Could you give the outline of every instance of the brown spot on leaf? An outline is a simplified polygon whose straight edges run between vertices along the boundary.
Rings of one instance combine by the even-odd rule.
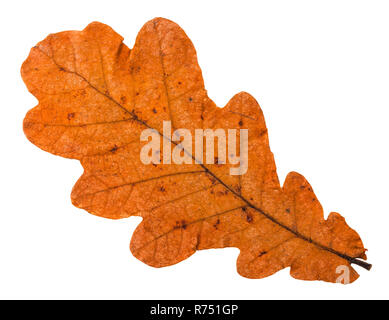
[[[115,153],[118,149],[118,146],[115,144],[110,150],[111,153]]]
[[[262,257],[264,255],[268,253],[265,251],[263,251],[259,253],[258,256],[258,257]]]
[[[247,212],[246,215],[246,221],[249,223],[253,222],[253,217],[251,213],[249,212]]]
[[[267,132],[267,129],[264,129],[260,131],[259,136],[260,137],[264,136]]]

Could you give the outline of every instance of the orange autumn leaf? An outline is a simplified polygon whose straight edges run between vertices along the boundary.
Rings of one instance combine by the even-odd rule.
[[[151,266],[162,267],[180,262],[199,250],[214,248],[235,247],[240,249],[237,265],[238,273],[247,278],[263,278],[289,266],[292,277],[297,279],[336,282],[343,271],[350,277],[342,282],[352,282],[359,277],[350,264],[356,264],[368,269],[371,265],[358,259],[366,259],[364,246],[358,234],[348,226],[342,216],[333,211],[325,221],[322,208],[311,187],[304,177],[294,172],[289,173],[282,187],[279,182],[274,159],[269,147],[268,136],[263,114],[256,100],[247,93],[242,92],[234,96],[224,108],[218,108],[207,95],[193,45],[182,29],[170,20],[157,18],[145,24],[138,35],[132,51],[122,42],[123,38],[106,25],[96,22],[90,24],[82,31],[68,31],[50,35],[32,49],[20,72],[29,90],[39,101],[39,105],[29,111],[24,120],[24,131],[28,139],[40,148],[56,155],[79,160],[85,171],[73,189],[71,198],[74,205],[98,216],[113,219],[119,219],[136,215],[144,218],[133,234],[130,247],[136,257]],[[161,147],[168,145],[172,150],[179,142],[164,134],[164,121],[170,121],[172,130],[186,128],[194,137],[196,129],[235,129],[239,138],[243,129],[248,129],[248,170],[241,175],[230,175],[236,164],[218,163],[219,149],[215,151],[215,163],[203,163],[184,147],[183,154],[190,157],[188,163],[142,163],[140,153],[146,142],[139,140],[143,130],[152,128],[161,139]],[[158,158],[162,158],[169,151],[161,148]]]

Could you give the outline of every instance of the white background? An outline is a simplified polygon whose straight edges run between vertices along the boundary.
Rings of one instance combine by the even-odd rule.
[[[3,2],[0,15],[1,33],[1,81],[0,234],[0,298],[56,298],[201,299],[344,298],[389,298],[388,207],[389,40],[389,1],[383,1],[209,1],[35,1]],[[263,280],[249,280],[238,275],[235,266],[238,249],[209,250],[199,252],[180,264],[162,269],[151,268],[134,258],[128,248],[131,235],[140,220],[136,218],[113,221],[95,217],[71,205],[70,190],[82,172],[79,162],[54,156],[35,147],[23,136],[22,121],[25,113],[38,102],[27,90],[20,77],[20,67],[31,47],[51,33],[72,29],[81,30],[89,23],[96,20],[108,24],[124,37],[127,45],[132,47],[137,33],[144,23],[157,15],[174,20],[184,29],[195,45],[209,96],[221,107],[236,93],[244,90],[256,97],[263,109],[268,125],[271,147],[275,155],[281,182],[292,169],[302,173],[312,185],[327,214],[331,211],[340,212],[359,233],[368,249],[368,259],[374,266],[371,272],[356,267],[361,276],[354,284],[347,286],[296,280],[290,277],[288,268]]]

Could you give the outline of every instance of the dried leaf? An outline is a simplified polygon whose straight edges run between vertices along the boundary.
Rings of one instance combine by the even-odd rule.
[[[267,130],[261,109],[253,97],[243,92],[234,96],[224,108],[218,108],[207,96],[194,47],[184,32],[173,22],[159,17],[145,24],[139,33],[132,51],[123,42],[123,38],[106,25],[94,22],[81,31],[68,31],[50,35],[31,50],[29,57],[22,66],[22,76],[29,90],[39,101],[39,105],[28,112],[24,121],[24,132],[29,140],[42,149],[56,155],[80,160],[85,171],[74,187],[71,196],[74,205],[96,215],[107,218],[118,219],[136,215],[144,217],[131,239],[131,251],[138,259],[154,267],[168,266],[186,259],[198,250],[213,248],[236,247],[241,250],[236,267],[241,275],[250,278],[263,278],[289,266],[292,277],[297,279],[336,282],[339,276],[339,267],[345,266],[349,273],[349,281],[353,282],[358,276],[351,262],[370,269],[370,265],[357,258],[366,259],[364,246],[358,234],[347,225],[343,217],[334,212],[324,221],[322,207],[304,177],[294,172],[289,173],[282,188],[278,180],[274,159],[269,147]],[[170,121],[173,129],[188,128],[194,137],[197,128],[226,129],[248,129],[248,171],[242,175],[230,175],[231,164],[202,164],[191,154],[193,164],[142,164],[140,152],[145,143],[140,141],[141,131],[152,127],[172,149],[178,144],[163,134],[163,121]]]

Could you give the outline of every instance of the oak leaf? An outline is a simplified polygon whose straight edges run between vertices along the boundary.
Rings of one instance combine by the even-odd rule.
[[[370,265],[357,258],[366,259],[364,246],[358,234],[347,225],[343,217],[337,213],[330,213],[326,221],[323,217],[323,210],[311,187],[304,177],[294,172],[289,173],[282,187],[278,179],[274,159],[269,147],[267,131],[262,111],[254,98],[244,91],[234,96],[224,108],[219,108],[208,98],[194,48],[190,40],[179,26],[169,20],[157,18],[145,24],[138,35],[132,51],[122,42],[123,38],[106,25],[96,22],[90,24],[82,31],[70,31],[52,34],[33,48],[22,67],[22,76],[29,90],[39,101],[39,105],[29,111],[24,120],[24,131],[27,138],[41,149],[60,156],[80,160],[85,171],[73,189],[71,198],[74,205],[98,216],[117,219],[138,215],[144,218],[133,234],[130,249],[136,257],[151,266],[160,267],[171,265],[186,259],[198,250],[213,248],[236,247],[240,249],[237,265],[238,273],[247,278],[263,278],[289,266],[292,277],[297,279],[336,282],[339,276],[338,266],[346,266],[349,271],[349,281],[353,282],[359,276],[351,266],[352,262],[368,269]],[[230,175],[231,164],[203,164],[195,159],[192,164],[164,164],[144,165],[140,159],[141,142],[139,138],[143,129],[152,128],[172,145],[177,144],[163,134],[163,121],[171,120],[172,129],[185,128],[193,132],[198,128],[248,129],[248,172],[239,176]]]

